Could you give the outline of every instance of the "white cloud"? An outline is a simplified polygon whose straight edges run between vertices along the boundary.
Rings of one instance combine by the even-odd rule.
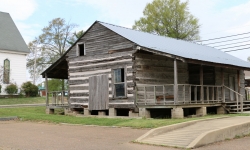
[[[190,5],[190,10],[192,14],[198,18],[201,25],[201,31],[200,35],[203,40],[221,37],[250,32],[250,22],[248,18],[249,18],[250,14],[250,1],[229,7],[226,7],[220,8],[224,5],[221,3],[226,1],[215,0],[191,0],[189,1]],[[244,60],[246,61],[248,56],[250,56],[249,49],[247,50],[242,50],[233,52],[229,52],[229,54]],[[249,44],[247,43],[239,43],[239,44],[227,46],[225,47],[237,46],[239,48],[225,49],[223,50],[229,50],[245,48],[247,46],[239,47],[239,45]],[[245,41],[248,39],[242,39],[242,40],[220,43],[222,45],[229,43],[233,43],[240,41]],[[231,37],[233,38],[225,39],[221,39],[221,41],[223,41],[231,39],[240,38],[238,37]],[[208,41],[211,42],[215,42],[213,41]],[[249,33],[247,36],[249,37]]]
[[[35,10],[37,6],[36,2],[33,0],[0,0],[0,11],[9,13],[15,21],[16,20],[25,20],[31,16]]]
[[[249,31],[248,27],[249,21],[249,20],[245,18],[249,18],[250,14],[250,2],[248,2],[235,6],[227,8],[219,9],[218,10],[218,6],[224,4],[220,2],[222,1],[216,0],[202,0],[204,1],[196,0],[190,0],[190,10],[192,14],[198,18],[201,25],[201,35],[202,39],[214,38],[229,35],[236,34]]]

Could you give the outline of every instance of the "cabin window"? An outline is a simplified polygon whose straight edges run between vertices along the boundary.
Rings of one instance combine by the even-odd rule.
[[[124,68],[118,68],[120,69],[115,69],[113,70],[114,76],[114,81],[113,79],[114,85],[113,84],[114,91],[114,97],[124,97],[126,96],[125,91],[125,75]]]
[[[86,55],[85,48],[85,43],[78,43],[77,46],[77,51],[78,55],[76,56],[82,56]]]
[[[7,59],[4,60],[3,76],[3,83],[5,84],[9,84],[10,80],[10,61]]]

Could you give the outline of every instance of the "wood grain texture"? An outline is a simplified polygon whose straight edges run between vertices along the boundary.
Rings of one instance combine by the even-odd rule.
[[[106,75],[100,75],[98,76],[94,76],[89,78],[89,110],[107,110],[109,107],[109,91],[108,76]]]

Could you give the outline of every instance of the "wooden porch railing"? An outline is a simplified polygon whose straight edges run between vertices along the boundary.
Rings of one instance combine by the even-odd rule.
[[[50,95],[52,96],[50,101],[49,97],[48,99],[47,105],[57,106],[61,106],[68,105],[69,95],[69,91],[51,91],[53,92],[48,92],[48,95],[52,94]]]
[[[204,103],[218,103],[225,102],[226,97],[225,92],[226,94],[226,90],[228,90],[234,93],[235,95],[237,106],[237,112],[239,107],[240,108],[242,113],[243,109],[243,95],[225,86],[203,85],[182,84],[178,84],[178,98],[176,102],[174,100],[174,84],[156,85],[149,85],[145,84],[143,85],[138,85],[136,88],[136,99],[135,103],[139,105],[166,105],[183,104]],[[240,107],[238,106],[240,101]]]
[[[250,89],[246,88],[245,89],[245,94],[246,92],[245,98],[246,100],[250,100]]]
[[[174,103],[174,84],[167,84],[163,85],[138,85],[136,88],[136,103],[139,104],[149,105],[150,104],[162,104],[164,105],[177,103],[175,104],[199,103],[214,103],[221,102],[222,98],[223,86],[216,86],[206,85],[200,86],[202,85],[182,84],[178,84],[178,101]],[[203,94],[201,94],[202,89],[203,90]]]

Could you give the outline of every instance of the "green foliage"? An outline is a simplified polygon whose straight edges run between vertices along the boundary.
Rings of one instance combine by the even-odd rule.
[[[49,91],[61,91],[63,86],[65,86],[63,84],[64,80],[56,79],[50,79],[52,80],[48,80],[48,85]]]
[[[78,31],[80,32],[74,32],[73,35],[70,40],[67,40],[68,43],[72,45],[86,32],[82,30]]]
[[[133,29],[135,29],[140,30],[146,32],[157,34],[163,36],[172,37],[172,38],[188,40],[188,41],[197,40],[200,38],[199,35],[199,29],[200,25],[198,23],[198,19],[196,18],[191,14],[190,13],[188,9],[188,1],[186,2],[182,2],[179,0],[154,0],[153,2],[146,5],[146,7],[143,12],[144,16],[145,17],[141,17],[137,22],[136,20]]]
[[[37,37],[31,42],[27,45],[31,51],[31,52],[27,57],[27,66],[32,79],[34,76],[35,71],[36,73],[35,77],[39,77],[42,71],[43,71],[61,57],[65,52],[71,45],[67,41],[71,39],[73,35],[72,35],[71,31],[78,25],[68,23],[62,18],[56,18],[49,22],[47,26],[42,29],[42,34]],[[36,67],[34,67],[35,62],[36,60]],[[35,69],[36,71],[33,70]]]
[[[12,83],[13,84],[9,84],[7,87],[6,85],[5,92],[11,95],[16,94],[18,90],[18,89],[17,85],[16,85]]]
[[[38,87],[30,82],[30,81],[23,83],[21,87],[24,92],[28,98],[29,97],[31,97],[29,96],[33,97],[37,96],[38,92]]]

